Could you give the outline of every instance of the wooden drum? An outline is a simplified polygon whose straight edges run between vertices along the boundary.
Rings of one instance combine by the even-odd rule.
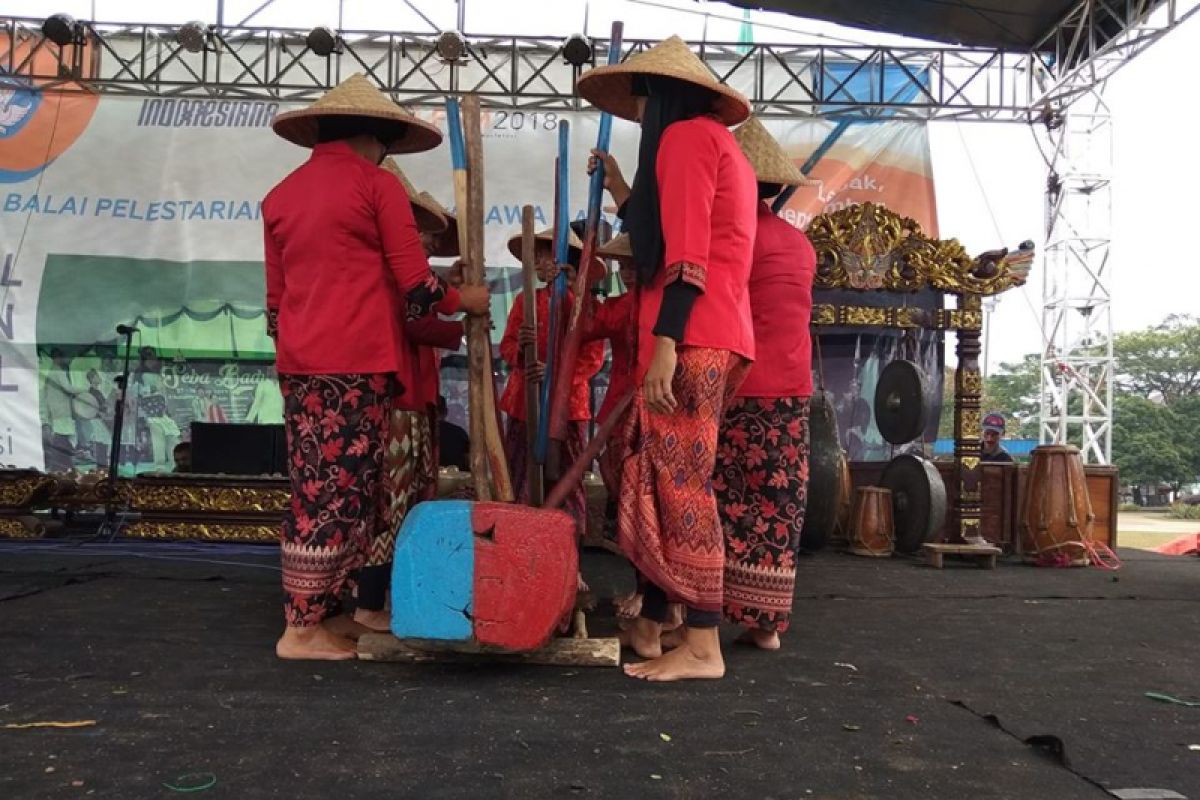
[[[1044,565],[1087,566],[1090,562],[1089,552],[1094,518],[1079,449],[1066,445],[1043,445],[1033,450],[1019,517],[1021,555],[1025,561]]]
[[[892,494],[889,489],[877,487],[859,487],[855,494],[851,521],[850,542],[850,552],[858,555],[872,557],[891,557],[894,549],[894,524],[892,502]]]

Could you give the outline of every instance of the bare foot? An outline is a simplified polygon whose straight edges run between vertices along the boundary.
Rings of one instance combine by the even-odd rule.
[[[640,592],[635,592],[625,596],[614,598],[613,602],[616,609],[616,616],[622,620],[635,620],[640,614],[643,600],[643,596]]]
[[[685,628],[683,645],[657,658],[636,664],[625,664],[624,672],[631,677],[654,682],[667,682],[694,679],[718,679],[724,677],[725,665],[721,654],[717,628]]]
[[[680,628],[684,622],[683,604],[679,603],[673,603],[668,605],[668,617],[663,626],[664,631],[673,631]]]
[[[328,660],[335,661],[356,659],[355,643],[332,632],[323,625],[304,627],[288,626],[276,646],[277,658],[293,660]]]
[[[373,632],[384,633],[390,631],[390,614],[385,610],[371,610],[359,608],[354,611],[353,623],[362,628],[367,629],[363,632]]]
[[[620,631],[619,636],[622,646],[633,649],[639,656],[649,659],[654,659],[662,656],[662,648],[660,643],[661,633],[661,624],[639,616],[627,630]]]
[[[769,631],[758,629],[748,629],[739,636],[735,641],[738,644],[751,646],[770,651],[779,650],[781,646],[781,641],[779,635],[776,631]]]
[[[664,652],[678,648],[684,643],[685,628],[679,626],[669,629],[664,625],[663,633],[660,639],[661,648]]]

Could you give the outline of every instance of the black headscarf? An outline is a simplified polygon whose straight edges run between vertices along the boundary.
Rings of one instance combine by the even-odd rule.
[[[636,75],[632,78],[634,95],[647,97],[641,128],[638,165],[625,212],[623,228],[629,232],[639,285],[648,285],[663,265],[665,246],[660,213],[660,200],[656,169],[660,141],[667,128],[674,123],[704,115],[712,111],[716,95],[712,91],[688,82],[666,77],[650,75]]]

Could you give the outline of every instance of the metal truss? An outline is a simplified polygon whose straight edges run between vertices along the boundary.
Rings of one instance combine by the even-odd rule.
[[[1040,442],[1073,444],[1080,448],[1085,462],[1110,463],[1111,457],[1113,380],[1115,368],[1112,337],[1112,265],[1110,261],[1112,123],[1101,85],[1079,97],[1063,112],[1047,112],[1039,124],[1039,141],[1049,169],[1046,209],[1047,237],[1043,275]]]
[[[1038,54],[1035,67],[1035,90],[1031,105],[1035,108],[1062,107],[1106,82],[1119,68],[1200,10],[1200,0],[1081,0],[1033,50]]]
[[[468,36],[464,58],[447,64],[435,53],[436,34],[340,31],[340,51],[322,58],[305,46],[306,30],[211,26],[208,49],[191,53],[175,41],[175,26],[83,23],[85,45],[60,47],[42,38],[39,19],[1,19],[0,72],[42,87],[78,88],[125,95],[253,99],[300,102],[313,99],[351,73],[363,72],[397,100],[412,105],[441,104],[445,95],[473,91],[488,105],[512,108],[569,111],[585,107],[573,91],[578,71],[562,59],[562,38]],[[892,118],[1026,121],[1033,90],[1034,55],[987,49],[704,43],[694,47],[718,77],[746,94],[763,116],[887,116]],[[626,40],[626,56],[648,48],[654,42]],[[595,54],[606,52],[607,42],[597,39],[592,42]],[[33,58],[41,50],[49,51],[53,58]]]

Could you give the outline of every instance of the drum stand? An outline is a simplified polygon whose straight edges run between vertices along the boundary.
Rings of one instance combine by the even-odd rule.
[[[109,459],[105,508],[105,516],[96,533],[86,541],[101,539],[111,542],[117,536],[124,524],[124,519],[119,518],[116,505],[118,497],[118,473],[120,461],[125,409],[129,379],[132,344],[132,337],[138,328],[122,325],[117,328],[117,333],[125,336],[125,350],[122,372],[115,380],[118,387],[118,399],[115,407]]]

